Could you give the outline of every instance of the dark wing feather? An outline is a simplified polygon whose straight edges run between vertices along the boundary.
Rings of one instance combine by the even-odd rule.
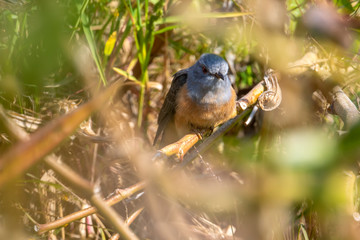
[[[175,114],[176,108],[176,102],[177,94],[182,86],[186,83],[188,69],[183,69],[185,70],[181,70],[174,74],[170,89],[169,90],[165,98],[165,100],[160,111],[157,122],[158,123],[158,127],[154,141],[154,146],[160,136],[164,131],[168,124],[173,118]]]

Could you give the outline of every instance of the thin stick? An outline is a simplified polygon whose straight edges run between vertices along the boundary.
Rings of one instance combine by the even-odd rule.
[[[247,94],[237,101],[237,106],[241,107],[238,110],[239,113],[239,110],[244,110],[256,103],[256,102],[261,94],[264,92],[265,88],[265,82],[263,81],[261,81],[250,90]]]
[[[122,219],[120,215],[112,208],[108,204],[104,203],[104,201],[100,195],[101,194],[95,194],[91,197],[91,201],[96,207],[99,211],[107,220],[111,222],[111,223],[122,237],[123,239],[132,240],[137,240],[138,238],[130,229],[125,223]]]
[[[354,103],[350,100],[348,96],[342,91],[341,87],[337,86],[335,86],[332,91],[333,95],[332,109],[343,121],[345,125],[346,130],[347,129],[356,123],[360,120],[360,114]]]
[[[41,234],[54,229],[62,227],[72,222],[80,219],[89,215],[96,213],[97,211],[95,207],[89,207],[89,208],[81,210],[77,212],[68,215],[62,218],[52,222],[44,224],[40,224],[36,226],[38,234]],[[105,201],[107,205],[111,206],[127,198],[133,194],[145,188],[146,182],[142,181],[125,189],[117,190],[115,195],[109,199]]]
[[[178,158],[182,159],[185,153],[201,139],[200,136],[194,133],[193,133],[185,135],[183,138],[182,138],[176,142],[168,145],[159,150],[159,152],[166,155],[166,156],[170,156],[176,154]]]
[[[126,219],[125,223],[128,225],[129,225],[139,216],[142,211],[143,211],[144,207],[141,208],[136,211],[127,219]],[[120,234],[117,233],[113,235],[110,239],[111,240],[118,240],[120,238]]]

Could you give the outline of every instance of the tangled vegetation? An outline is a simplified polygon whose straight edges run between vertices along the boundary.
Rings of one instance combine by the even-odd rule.
[[[191,1],[173,0],[66,0],[60,1],[38,0],[0,0],[0,239],[285,239],[359,239],[360,215],[359,165],[360,157],[360,58],[360,23],[359,2],[351,0],[267,0],[195,0]],[[204,53],[215,53],[225,58],[230,67],[229,76],[240,101],[238,118],[219,127],[212,135],[199,140],[197,134],[183,143],[160,149],[152,144],[157,126],[156,120],[174,73],[191,65]],[[262,92],[277,100],[271,106]]]

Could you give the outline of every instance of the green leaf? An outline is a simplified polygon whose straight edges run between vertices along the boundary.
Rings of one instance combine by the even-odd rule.
[[[105,77],[105,74],[103,70],[99,55],[98,56],[96,44],[94,37],[94,36],[90,27],[89,19],[85,12],[82,14],[81,15],[81,21],[83,26],[83,30],[88,43],[93,59],[94,60],[101,78],[103,85],[105,86],[107,85],[107,81]]]
[[[172,26],[168,26],[158,30],[153,33],[155,35],[160,34],[165,32],[170,31],[174,29],[179,27],[179,25],[170,25]]]
[[[343,135],[340,141],[340,145],[339,146],[342,153],[347,155],[351,154],[355,152],[359,152],[360,140],[360,121],[353,126],[352,127],[347,133]]]
[[[309,240],[306,230],[303,224],[301,224],[300,227],[301,230],[304,238],[304,240]]]
[[[127,78],[128,79],[133,81],[141,85],[141,82],[135,77],[131,75],[127,72],[119,68],[114,67],[113,70],[119,74]]]
[[[116,41],[117,34],[115,30],[110,36],[106,42],[105,45],[104,52],[105,56],[110,56],[114,48]]]
[[[350,13],[354,11],[354,7],[353,9],[351,2],[348,0],[335,0],[334,2],[336,6],[341,7],[339,8],[343,8],[350,12]]]

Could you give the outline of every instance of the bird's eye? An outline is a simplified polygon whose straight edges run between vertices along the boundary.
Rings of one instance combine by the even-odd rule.
[[[205,66],[202,66],[202,70],[205,75],[208,71]]]

